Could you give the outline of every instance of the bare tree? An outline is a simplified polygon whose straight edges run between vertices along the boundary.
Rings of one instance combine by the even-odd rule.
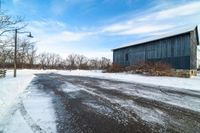
[[[103,56],[99,62],[99,65],[101,66],[98,66],[102,69],[106,69],[110,67],[111,63],[110,59],[104,57]]]
[[[68,54],[67,60],[66,58],[68,68],[71,69],[76,69],[77,68],[76,64],[77,56],[76,54],[70,54],[69,56]]]
[[[55,56],[54,65],[55,68],[59,68],[59,66],[62,67],[64,67],[60,64],[62,64],[62,59],[60,55],[56,54]]]
[[[96,59],[91,59],[89,62],[90,69],[100,69],[99,65],[99,61],[98,58],[94,58]]]
[[[3,67],[4,68],[6,64],[6,61],[9,61],[12,57],[12,47],[11,49],[12,40],[9,38],[5,40],[1,40],[0,45],[0,61],[1,67]]]
[[[23,18],[21,17],[13,17],[7,14],[8,13],[4,11],[0,11],[0,36],[1,41],[4,40],[10,41],[11,40],[6,37],[9,37],[11,31],[14,31],[15,29],[19,29],[18,30],[23,28],[27,25],[23,23]],[[11,62],[11,60],[10,60],[11,58],[13,63],[13,58],[14,52],[12,51],[13,49],[13,47],[10,47],[11,45],[8,46],[3,44],[0,44],[1,45],[0,47],[3,47],[2,51],[1,51],[3,56],[4,55],[7,55],[5,56],[4,56],[3,61],[5,65],[5,61],[7,60]],[[4,58],[7,57],[7,59]],[[12,39],[13,41],[13,38]]]
[[[36,49],[34,44],[36,43],[34,42],[30,42],[30,40],[28,39],[19,39],[18,41],[19,47],[18,45],[17,59],[18,65],[20,65],[22,69],[25,65],[26,66],[30,68],[33,67],[34,62],[36,59]]]
[[[0,36],[1,36],[6,33],[14,30],[15,29],[21,29],[25,27],[27,25],[22,23],[23,22],[23,18],[19,16],[15,17],[14,17],[7,15],[5,11],[0,11]]]
[[[78,69],[86,69],[88,61],[88,59],[83,55],[77,55],[76,62],[76,66],[77,64]]]
[[[36,61],[36,56],[37,58],[36,54],[36,50],[37,51],[34,45],[32,43],[30,46],[29,52],[27,53],[27,57],[28,63],[30,67],[33,67],[34,62]]]
[[[46,53],[46,61],[45,59],[46,62],[45,63],[48,68],[50,68],[51,60],[51,54],[50,53]]]
[[[61,59],[60,55],[53,53],[42,53],[40,54],[39,54],[38,58],[38,62],[39,62],[41,67],[44,69],[46,68],[55,69],[59,68],[59,66],[63,66],[61,67],[64,68],[64,62],[62,58]]]
[[[61,59],[60,55],[54,53],[50,53],[49,58],[50,56],[50,60],[51,68],[57,68],[57,66],[59,63]]]
[[[46,66],[45,61],[46,63],[47,54],[45,53],[41,53],[40,55],[39,53],[38,59],[40,64],[43,70],[44,69],[45,69]]]

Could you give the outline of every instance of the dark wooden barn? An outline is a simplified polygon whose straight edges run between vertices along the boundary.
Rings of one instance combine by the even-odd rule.
[[[114,49],[113,50],[113,63],[116,64],[126,67],[134,64],[138,62],[139,61],[159,61],[164,62],[170,64],[173,68],[177,69],[190,70],[196,70],[197,68],[197,45],[199,45],[198,28],[197,26],[195,27],[171,33],[157,38],[145,40],[133,43],[130,43],[130,45],[125,46]]]

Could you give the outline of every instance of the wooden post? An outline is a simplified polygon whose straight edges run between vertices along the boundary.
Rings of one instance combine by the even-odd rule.
[[[15,40],[14,38],[15,42],[14,55],[14,77],[16,77],[17,61],[17,56],[16,58],[17,54],[17,29],[15,29],[15,38],[14,36]]]

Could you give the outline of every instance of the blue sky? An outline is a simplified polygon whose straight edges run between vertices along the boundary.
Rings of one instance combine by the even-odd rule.
[[[37,46],[38,52],[51,52],[58,53],[64,57],[71,53],[83,54],[89,57],[99,57],[104,56],[112,58],[112,54],[111,49],[133,41],[152,36],[157,36],[178,27],[183,27],[200,24],[200,0],[2,0],[3,2],[2,8],[9,11],[10,14],[23,16],[25,17],[25,21],[29,23],[27,30],[30,30],[34,36],[34,40],[38,41]]]

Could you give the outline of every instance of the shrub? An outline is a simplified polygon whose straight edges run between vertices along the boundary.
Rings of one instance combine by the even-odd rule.
[[[117,64],[114,64],[112,65],[103,72],[123,72],[125,70],[122,66]]]
[[[173,74],[173,70],[169,64],[161,62],[149,62],[151,61],[146,62],[142,61],[143,62],[139,62],[131,66],[126,69],[127,71],[131,71],[132,73],[136,73],[149,75],[156,76],[172,76]]]

